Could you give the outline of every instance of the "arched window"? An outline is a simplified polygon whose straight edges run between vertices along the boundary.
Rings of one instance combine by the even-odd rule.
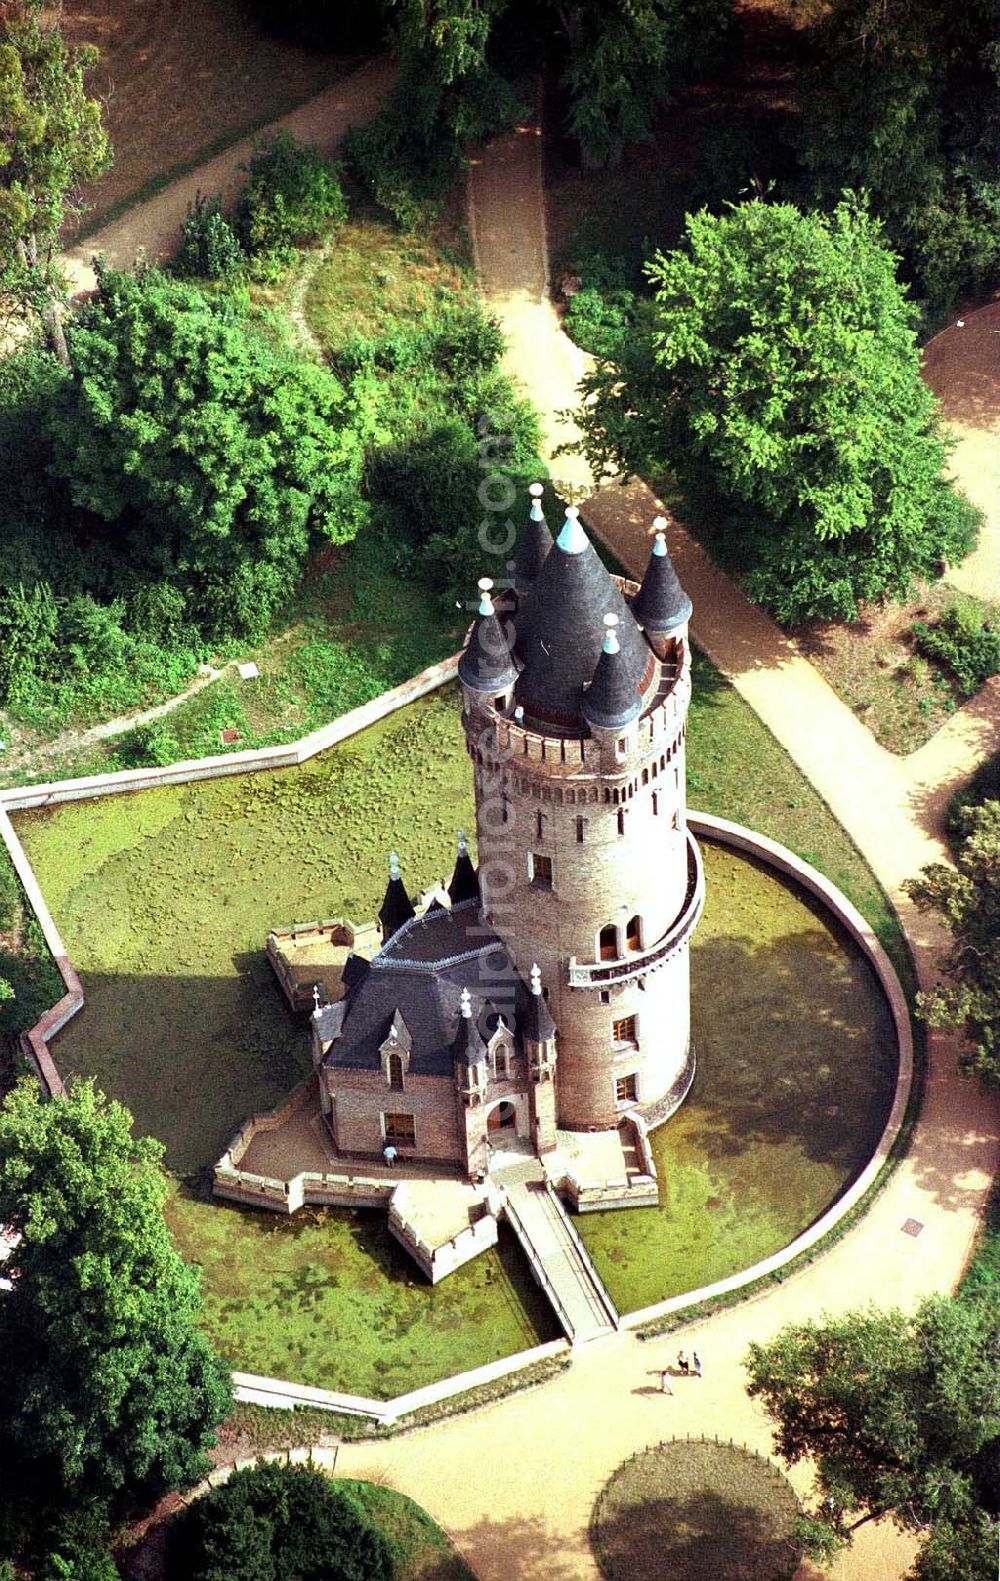
[[[642,949],[641,920],[639,916],[635,915],[628,921],[626,933],[626,945],[627,951],[634,953],[638,952]]]
[[[401,1056],[395,1053],[390,1053],[387,1060],[387,1072],[390,1088],[396,1090],[403,1090],[403,1066]]]
[[[604,960],[615,960],[618,956],[617,929],[612,923],[602,928],[599,937],[599,959]]]

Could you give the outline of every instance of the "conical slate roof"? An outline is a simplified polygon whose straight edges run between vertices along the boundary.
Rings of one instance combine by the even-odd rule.
[[[503,690],[515,682],[517,672],[507,635],[496,614],[490,593],[493,584],[490,578],[482,578],[479,583],[481,596],[477,617],[467,646],[459,662],[458,673],[462,682],[473,689],[487,692]]]
[[[555,1036],[556,1028],[547,1003],[543,995],[539,968],[535,964],[531,971],[531,989],[527,1004],[520,1017],[520,1028],[522,1037],[536,1043],[542,1043],[550,1040]]]
[[[605,616],[606,634],[592,683],[584,695],[582,708],[584,717],[591,727],[610,729],[620,728],[632,722],[641,712],[642,696],[625,667],[617,635],[618,618],[612,614]]]
[[[636,620],[646,629],[655,633],[667,633],[689,620],[693,608],[691,600],[682,587],[667,550],[665,535],[666,519],[660,515],[654,522],[656,533],[649,562],[640,589],[633,602],[632,609]]]
[[[461,1013],[453,1046],[453,1054],[456,1063],[471,1066],[484,1063],[486,1059],[487,1049],[472,1010],[470,993],[467,988],[462,990],[461,1003]]]
[[[516,593],[522,598],[528,593],[535,582],[553,545],[553,539],[542,510],[541,499],[543,490],[541,484],[533,484],[530,489],[532,504],[529,517],[514,561],[514,585]]]
[[[390,877],[379,913],[383,940],[388,941],[404,924],[415,916],[415,911],[401,879],[398,857],[393,852],[390,858]]]
[[[577,510],[570,508],[563,528],[518,619],[518,650],[524,666],[515,693],[527,716],[573,729],[582,723],[583,690],[593,679],[601,651],[606,613],[618,615],[622,668],[633,688],[640,689],[655,660],[622,595],[604,567],[579,522]]]
[[[480,898],[479,884],[475,868],[469,856],[464,835],[460,834],[458,838],[458,849],[455,867],[451,880],[448,886],[448,892],[453,906],[466,901]]]

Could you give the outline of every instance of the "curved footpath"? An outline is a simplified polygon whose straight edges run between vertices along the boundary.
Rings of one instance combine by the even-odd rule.
[[[700,1349],[705,1376],[677,1380],[672,1398],[659,1394],[657,1373],[676,1354],[677,1338],[642,1343],[626,1332],[581,1349],[567,1372],[542,1388],[390,1442],[342,1446],[337,1470],[386,1480],[416,1498],[449,1530],[483,1581],[596,1581],[587,1532],[594,1497],[618,1463],[638,1449],[671,1433],[719,1433],[770,1451],[770,1427],[745,1394],[741,1361],[750,1339],[766,1340],[786,1323],[875,1301],[911,1306],[928,1294],[954,1288],[964,1268],[998,1156],[998,1112],[955,1073],[955,1040],[933,1036],[926,1102],[909,1152],[867,1217],[814,1265],[758,1299],[685,1329],[683,1344]],[[923,985],[932,982],[942,934],[905,901],[900,885],[941,853],[941,811],[950,791],[1000,739],[1000,683],[959,714],[921,750],[903,761],[882,750],[816,671],[706,558],[681,527],[671,533],[671,548],[696,607],[696,639],[747,699],[829,804],[867,858],[900,911]],[[575,432],[565,418],[586,360],[562,333],[548,298],[540,126],[534,121],[485,148],[469,170],[470,221],[481,285],[511,339],[510,364],[543,414],[550,455]],[[93,286],[89,260],[99,250],[113,263],[129,264],[141,247],[153,258],[171,246],[195,191],[230,191],[253,140],[245,140],[72,249],[68,262],[77,291]],[[381,104],[391,82],[391,66],[378,60],[277,123],[328,148]],[[601,490],[584,509],[587,522],[633,570],[643,566],[654,499],[642,485]],[[827,1573],[836,1581],[898,1581],[913,1554],[913,1541],[884,1526],[862,1528],[852,1551]],[[928,377],[949,403],[949,378],[960,397],[968,384],[953,337],[981,323],[971,314],[962,329],[949,330],[928,348]],[[957,449],[953,463],[961,484],[992,513],[987,544],[1000,542],[997,503],[983,482],[984,444]],[[580,494],[591,482],[582,461],[554,457],[553,473]],[[987,391],[965,425],[980,435],[989,433],[995,403]],[[971,572],[978,590],[989,588],[993,560]],[[917,1239],[901,1233],[908,1217],[925,1226]],[[822,1573],[806,1562],[797,1581],[813,1581]],[[804,1490],[809,1478],[800,1467],[792,1479]],[[995,336],[992,307],[982,323]]]
[[[684,1330],[684,1345],[698,1348],[706,1365],[703,1379],[677,1379],[672,1398],[658,1394],[656,1370],[671,1362],[678,1339],[642,1343],[624,1333],[581,1350],[569,1371],[541,1389],[386,1444],[341,1447],[337,1468],[348,1474],[383,1477],[418,1499],[447,1527],[483,1581],[593,1581],[597,1574],[586,1535],[593,1499],[617,1463],[645,1445],[671,1433],[720,1433],[770,1451],[767,1419],[746,1397],[741,1361],[750,1339],[766,1340],[785,1324],[872,1303],[912,1306],[931,1293],[953,1289],[964,1270],[1000,1151],[1000,1112],[956,1073],[956,1040],[933,1035],[925,1104],[908,1154],[865,1219],[816,1263],[770,1293]],[[951,790],[1000,739],[1000,682],[908,760],[886,753],[811,665],[708,559],[682,528],[671,532],[671,551],[695,604],[695,638],[758,713],[849,831],[896,905],[925,987],[933,981],[944,937],[902,894],[903,881],[943,854],[941,812]],[[569,345],[544,297],[546,269],[539,135],[532,127],[508,135],[484,151],[470,173],[469,193],[482,289],[512,339],[512,364],[543,414],[551,444],[567,437],[556,414],[572,406],[582,355]],[[632,571],[643,568],[655,501],[644,485],[603,489],[582,508],[586,522]],[[797,1581],[826,1574],[840,1581],[897,1581],[915,1552],[914,1540],[885,1525],[861,1529],[851,1552],[826,1573],[804,1562]],[[954,460],[959,481],[993,510],[989,533],[997,532],[997,500],[985,498],[977,466],[967,481],[960,449]],[[909,1217],[924,1225],[916,1239],[901,1231]],[[792,1479],[804,1490],[809,1476],[799,1467]],[[558,457],[552,470],[564,478],[568,470]],[[586,481],[576,461],[571,481]]]

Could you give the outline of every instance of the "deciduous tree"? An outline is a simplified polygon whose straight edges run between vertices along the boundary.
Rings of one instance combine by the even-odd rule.
[[[716,216],[704,210],[688,217],[684,246],[656,256],[648,268],[656,300],[640,308],[634,330],[586,382],[583,423],[589,457],[599,466],[637,472],[669,466],[683,479],[708,478],[724,501],[722,543],[743,566],[749,593],[790,623],[812,615],[854,618],[859,599],[906,591],[913,575],[934,576],[940,560],[960,558],[974,541],[975,512],[942,478],[947,448],[937,427],[933,398],[921,381],[913,308],[895,277],[895,260],[863,206],[846,199],[832,215],[800,212],[795,206],[755,200]]]
[[[788,1327],[767,1345],[751,1344],[748,1357],[749,1393],[761,1401],[775,1423],[775,1451],[791,1465],[811,1456],[817,1469],[816,1505],[803,1524],[802,1535],[816,1554],[827,1554],[868,1521],[890,1516],[900,1527],[930,1531],[930,1541],[914,1574],[924,1581],[994,1581],[997,1535],[994,1511],[984,1501],[981,1465],[1000,1439],[1000,1345],[997,1292],[988,1289],[981,1297],[953,1301],[939,1297],[924,1303],[912,1317],[899,1311],[851,1313],[837,1319]],[[992,1533],[992,1569],[983,1569],[984,1534]]]
[[[133,1139],[129,1112],[82,1081],[65,1101],[43,1101],[32,1080],[16,1086],[0,1114],[0,1221],[19,1237],[6,1268],[13,1286],[0,1303],[0,1460],[5,1468],[0,1490],[0,1543],[43,1552],[45,1541],[74,1510],[109,1519],[148,1504],[168,1490],[192,1485],[206,1470],[206,1449],[232,1398],[228,1369],[212,1355],[196,1324],[201,1305],[198,1279],[175,1252],[163,1217],[166,1183],[159,1167],[163,1149],[154,1139]]]
[[[42,317],[54,349],[65,363],[67,355],[59,314],[60,282],[52,253],[63,220],[79,206],[79,188],[102,173],[110,162],[110,149],[101,121],[101,106],[85,92],[84,77],[97,61],[97,51],[91,47],[70,49],[58,28],[43,17],[41,0],[6,0],[0,8],[0,264],[0,299],[8,316],[32,309]]]

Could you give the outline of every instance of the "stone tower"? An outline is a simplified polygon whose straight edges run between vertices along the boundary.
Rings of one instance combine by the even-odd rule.
[[[545,1035],[528,1050],[541,1075],[554,1074],[556,1121],[562,1129],[605,1129],[635,1110],[653,1126],[680,1104],[695,1074],[689,1012],[689,941],[702,910],[704,887],[700,857],[685,818],[685,732],[691,680],[687,628],[691,607],[671,564],[660,519],[642,586],[607,573],[571,507],[554,546],[536,497],[514,573],[515,599],[494,607],[490,581],[482,581],[479,611],[459,667],[467,744],[474,767],[482,925],[498,934],[523,984],[545,985]]]

